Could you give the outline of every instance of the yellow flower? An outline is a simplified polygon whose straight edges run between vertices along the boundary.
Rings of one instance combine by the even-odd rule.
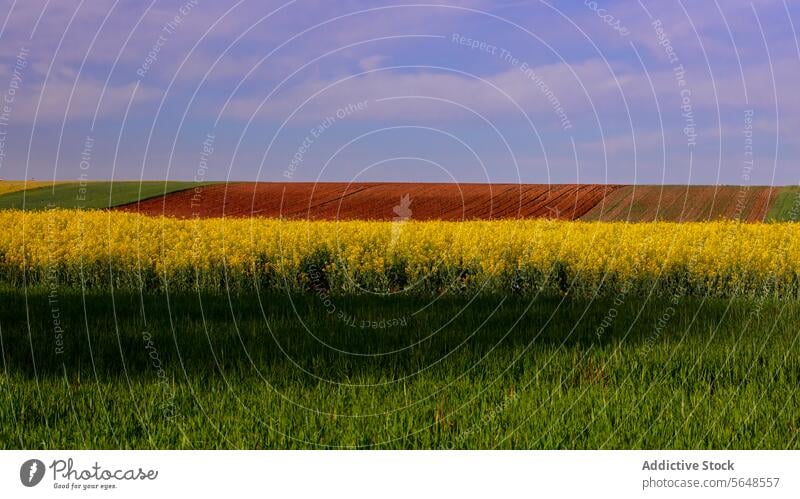
[[[449,222],[404,222],[401,227],[391,222],[349,221],[282,221],[264,218],[184,220],[105,211],[50,210],[38,212],[0,211],[0,280],[13,283],[44,283],[55,276],[58,284],[105,285],[112,276],[118,286],[153,285],[153,275],[172,287],[225,286],[222,276],[227,275],[228,285],[251,287],[256,279],[275,287],[303,287],[312,269],[325,274],[327,285],[338,290],[387,289],[420,280],[430,289],[463,288],[472,285],[497,290],[573,286],[589,292],[611,282],[635,282],[647,287],[679,283],[701,293],[797,293],[800,258],[800,235],[797,224],[745,224],[734,222],[685,223],[611,223],[534,220]]]

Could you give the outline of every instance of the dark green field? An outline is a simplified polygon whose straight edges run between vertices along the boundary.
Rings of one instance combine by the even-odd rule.
[[[141,295],[137,293],[88,294],[62,289],[23,292],[5,287],[0,293],[0,337],[3,343],[0,382],[0,448],[306,448],[333,447],[424,448],[798,448],[800,361],[798,350],[800,304],[794,302],[726,301],[676,297],[645,303],[643,299],[589,301],[576,299],[543,298],[532,301],[494,296],[442,298],[429,306],[426,298],[341,297],[326,305],[316,296],[262,296],[263,311],[256,296],[215,294]],[[362,329],[362,320],[375,322]]]
[[[192,188],[200,184],[194,182],[174,181],[167,182],[159,181],[116,181],[114,182],[67,182],[49,186],[8,193],[0,196],[0,209],[13,209],[42,210],[52,207],[70,209],[78,208],[85,209],[102,209],[136,202],[142,200],[159,196],[169,193]]]

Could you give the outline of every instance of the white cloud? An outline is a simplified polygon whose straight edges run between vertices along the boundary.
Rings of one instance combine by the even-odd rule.
[[[366,100],[370,102],[368,111],[353,116],[359,119],[394,119],[410,117],[421,119],[447,119],[458,118],[471,114],[459,106],[464,106],[488,117],[512,114],[520,115],[517,105],[538,122],[556,118],[553,98],[557,99],[567,116],[590,109],[590,99],[600,107],[604,106],[615,96],[620,96],[613,76],[601,61],[588,61],[572,67],[589,92],[588,97],[568,66],[562,63],[547,65],[531,68],[532,73],[527,74],[517,67],[480,79],[455,71],[438,70],[402,71],[388,69],[376,71],[356,77],[345,76],[339,79],[313,79],[277,93],[260,109],[258,118],[284,119],[297,110],[295,118],[300,121],[316,122],[342,106]],[[229,117],[249,118],[269,92],[266,88],[262,95],[234,98],[226,112]],[[376,103],[377,100],[418,95],[424,98]],[[457,104],[437,103],[434,99],[447,99]],[[297,109],[303,102],[313,96],[307,105]],[[543,89],[539,81],[547,86]]]
[[[141,85],[133,96],[136,83],[132,83],[104,86],[104,82],[93,80],[81,79],[80,84],[73,90],[73,81],[62,77],[50,78],[46,85],[39,83],[29,87],[23,84],[12,105],[12,122],[31,122],[35,117],[38,122],[59,122],[65,119],[69,120],[93,117],[99,104],[98,117],[121,117],[132,96],[135,104],[154,100],[161,95],[159,90]]]

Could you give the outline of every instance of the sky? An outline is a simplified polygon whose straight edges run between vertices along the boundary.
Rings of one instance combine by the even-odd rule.
[[[800,98],[796,97],[800,73],[800,4],[786,0],[572,0],[566,1],[460,0],[412,2],[389,0],[212,1],[208,0],[0,0],[0,178],[61,180],[336,181],[791,185],[800,183]]]

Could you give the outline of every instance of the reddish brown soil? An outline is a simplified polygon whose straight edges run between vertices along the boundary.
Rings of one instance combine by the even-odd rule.
[[[616,190],[582,217],[585,220],[622,221],[640,222],[665,221],[685,222],[694,221],[710,221],[722,219],[736,219],[748,222],[763,222],[780,189],[758,186],[749,187],[741,186],[624,186]]]
[[[351,219],[394,220],[400,217],[412,220],[460,220],[540,217],[545,218],[576,219],[584,215],[606,196],[613,192],[619,186],[593,185],[447,184],[425,183],[231,183],[204,186],[115,208],[120,210],[155,215],[167,215],[181,218],[198,217],[244,217],[253,216],[304,219],[346,220]]]

